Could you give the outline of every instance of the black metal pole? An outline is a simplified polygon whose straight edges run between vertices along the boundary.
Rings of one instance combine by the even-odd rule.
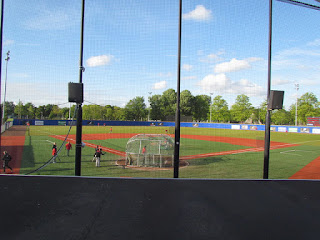
[[[268,179],[269,171],[269,162],[270,142],[270,123],[271,119],[270,114],[271,116],[271,110],[269,109],[270,103],[270,99],[271,79],[271,66],[272,36],[272,0],[269,0],[269,36],[268,57],[268,79],[267,100],[267,112],[266,117],[265,132],[265,136],[264,157],[264,162],[263,179]]]
[[[2,77],[1,79],[2,73],[2,47],[3,31],[3,20],[4,4],[4,0],[1,0],[1,26],[0,35],[1,33],[0,40],[0,100],[2,96],[1,95],[1,89]],[[4,116],[1,115],[1,124],[2,124]],[[3,112],[2,110],[4,109],[1,109],[1,113]],[[3,106],[4,108],[4,104],[3,102]],[[0,141],[0,145],[1,147],[1,143]],[[1,142],[1,138],[0,140]]]
[[[180,87],[181,57],[181,38],[182,8],[182,0],[179,0],[179,20],[178,41],[178,57],[177,78],[177,102],[175,120],[175,138],[174,159],[174,178],[178,178],[179,176],[179,160],[180,140]]]
[[[77,103],[78,110],[77,111],[76,142],[75,166],[75,175],[77,176],[81,176],[81,158],[82,138],[82,103]],[[85,4],[85,0],[82,0],[82,6],[81,27],[80,48],[79,74],[79,83],[82,83],[82,74],[84,70],[83,63],[83,45],[84,25],[84,16]]]

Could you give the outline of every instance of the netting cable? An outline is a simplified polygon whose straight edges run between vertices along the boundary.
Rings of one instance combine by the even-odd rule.
[[[52,163],[54,163],[55,159],[58,158],[59,154],[63,148],[67,140],[75,120],[74,121],[78,108],[78,106],[76,106],[72,119],[71,123],[70,121],[70,126],[66,136],[64,139],[64,140],[58,149],[57,153],[56,155],[51,157],[48,161],[41,166],[36,169],[29,172],[24,175],[28,175],[39,171],[47,166]]]

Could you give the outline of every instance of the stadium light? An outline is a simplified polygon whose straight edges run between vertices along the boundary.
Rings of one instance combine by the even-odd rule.
[[[2,120],[2,124],[6,123],[5,122],[4,120],[5,118],[5,108],[6,96],[6,92],[7,78],[7,74],[8,62],[10,59],[9,54],[10,56],[10,51],[8,51],[7,54],[7,58],[5,59],[6,63],[5,81],[4,88],[4,99],[3,104],[2,108],[3,106]]]
[[[4,4],[4,0],[1,0],[1,14],[0,19],[1,17],[0,22],[1,27],[0,34],[0,100],[1,98],[1,83],[2,77],[1,79],[2,73],[2,47],[3,43],[2,45],[3,35],[3,19],[4,13],[3,15]],[[5,116],[1,116],[1,124],[2,122],[2,118]]]

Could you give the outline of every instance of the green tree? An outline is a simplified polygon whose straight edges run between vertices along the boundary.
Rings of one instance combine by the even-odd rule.
[[[20,102],[15,106],[14,112],[18,117],[18,119],[22,119],[23,118],[27,115],[23,104],[22,101],[18,101]]]
[[[44,115],[45,109],[45,105],[43,105],[38,107],[37,106],[35,113],[36,118],[38,119],[42,119]]]
[[[189,90],[185,90],[180,93],[180,107],[181,115],[186,116],[191,116],[193,111],[194,105],[194,97]]]
[[[161,111],[164,117],[167,116],[174,116],[176,111],[176,105],[177,95],[174,89],[169,89],[165,91],[164,91],[161,98]]]
[[[130,100],[127,104],[124,109],[125,111],[125,116],[127,120],[131,120],[140,121],[145,118],[146,118],[147,114],[146,106],[144,102],[144,98],[142,97],[135,97],[134,99]]]
[[[252,105],[249,100],[249,97],[243,94],[237,96],[235,104],[233,104],[230,111],[231,113],[231,117],[233,121],[242,122],[243,122],[250,118],[252,114],[253,110]]]
[[[153,96],[149,97],[149,101],[151,109],[150,110],[150,119],[157,120],[163,120],[164,118],[163,111],[162,113],[162,108],[161,95],[151,95]]]
[[[122,121],[126,120],[125,116],[125,112],[124,108],[119,108],[121,107],[114,106],[113,108],[113,112],[114,120],[117,120]]]
[[[211,97],[207,95],[198,95],[195,97],[194,104],[193,115],[193,119],[197,121],[207,121],[208,119],[209,108],[211,100]]]
[[[277,110],[273,110],[272,114],[271,115],[271,120],[272,124],[279,125],[288,125],[293,122],[290,120],[292,120],[290,112],[289,112],[284,109],[281,109]]]
[[[268,105],[267,100],[264,100],[260,105],[260,107],[258,109],[258,121],[263,124],[266,122],[266,118]]]
[[[51,111],[49,115],[49,119],[60,119],[62,114],[61,115],[61,110],[57,105],[53,105]]]
[[[29,102],[25,104],[24,108],[26,113],[26,117],[30,119],[34,119],[35,117],[36,108],[35,107],[32,103]]]
[[[113,107],[110,105],[106,105],[104,108],[103,113],[104,111],[104,119],[107,120],[115,120],[114,113],[114,107]]]
[[[84,105],[83,108],[83,119],[90,120],[98,120],[103,119],[103,107],[102,107],[99,105]]]
[[[5,104],[5,108],[4,118],[5,122],[8,118],[8,117],[12,117],[14,116],[14,112],[15,106],[14,102],[7,102],[6,100]],[[4,109],[2,108],[3,104],[1,104],[1,109]],[[1,113],[2,115],[2,112]]]
[[[222,96],[218,95],[213,100],[213,102],[211,106],[211,120],[214,122],[229,122],[230,120],[230,110],[229,112],[227,101],[222,98]],[[208,114],[210,115],[210,113]],[[210,118],[210,116],[208,117]]]
[[[300,97],[297,102],[297,106],[298,112],[297,110],[298,119],[297,117],[298,124],[306,124],[307,122],[307,117],[313,116],[317,116],[319,113],[319,109],[318,107],[319,105],[317,97],[312,93],[307,92]],[[296,105],[292,104],[290,108],[290,112],[293,118],[295,119],[296,109]]]
[[[43,116],[45,119],[49,118],[54,105],[52,104],[48,104],[44,106],[44,109]]]
[[[69,113],[70,108],[69,107],[65,107],[61,109],[61,113],[64,119],[69,119]],[[72,116],[70,116],[71,119]],[[70,114],[71,115],[71,111]]]

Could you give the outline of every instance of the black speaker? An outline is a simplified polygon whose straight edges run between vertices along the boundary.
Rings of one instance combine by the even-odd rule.
[[[71,102],[79,103],[83,103],[83,83],[75,83],[69,82],[68,85],[68,101]]]
[[[270,93],[270,100],[268,105],[268,109],[272,109],[270,110],[277,109],[282,109],[283,105],[283,103],[284,91],[279,91],[271,90]]]

